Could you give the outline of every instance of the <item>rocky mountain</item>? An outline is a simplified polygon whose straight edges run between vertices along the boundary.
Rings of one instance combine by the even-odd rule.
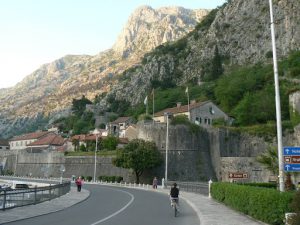
[[[181,7],[166,7],[158,9],[154,9],[148,6],[142,6],[135,11],[130,17],[125,27],[112,48],[95,56],[81,55],[68,55],[57,60],[51,63],[45,64],[28,76],[14,87],[7,89],[0,89],[0,136],[6,137],[32,129],[38,128],[35,124],[45,125],[49,119],[52,120],[68,113],[73,98],[78,98],[84,95],[90,99],[92,99],[98,94],[109,91],[118,81],[117,77],[125,70],[135,65],[139,64],[142,56],[157,46],[169,41],[174,41],[190,32],[196,25],[210,11],[205,9],[193,10],[185,9]]]
[[[153,81],[158,82],[171,82],[175,85],[181,85],[187,82],[200,82],[211,72],[212,62],[216,49],[222,58],[222,62],[225,69],[235,64],[244,65],[254,64],[260,62],[272,62],[272,52],[270,24],[269,1],[252,0],[248,1],[240,0],[231,0],[218,9],[212,11],[200,24],[196,26],[195,30],[177,42],[164,44],[145,56],[142,65],[126,74],[127,79],[124,82],[114,86],[108,96],[113,98],[126,100],[133,105],[143,101],[147,92],[150,93]],[[300,28],[298,25],[300,22],[300,2],[297,0],[286,1],[285,0],[274,1],[274,16],[278,59],[282,58],[292,51],[300,49]],[[135,94],[129,94],[134,90]]]
[[[271,62],[272,54],[270,27],[269,2],[257,0],[229,0],[223,6],[211,11],[200,23],[196,25],[196,20],[209,11],[191,11],[180,8],[154,10],[149,7],[142,7],[133,13],[118,40],[112,49],[95,56],[67,56],[43,67],[36,71],[14,88],[0,91],[0,132],[3,136],[7,136],[15,131],[15,127],[25,127],[35,121],[43,122],[44,115],[48,115],[52,118],[59,116],[67,109],[73,98],[77,98],[84,94],[91,99],[97,94],[104,92],[109,92],[106,98],[101,101],[100,106],[105,108],[108,98],[126,101],[133,105],[140,103],[150,91],[154,83],[169,83],[173,85],[183,85],[187,82],[201,83],[211,72],[216,52],[221,56],[224,70],[235,64],[248,65],[260,62]],[[285,56],[292,51],[300,49],[300,4],[299,0],[273,0],[276,37],[276,41],[279,59]],[[181,40],[174,41],[177,37]]]

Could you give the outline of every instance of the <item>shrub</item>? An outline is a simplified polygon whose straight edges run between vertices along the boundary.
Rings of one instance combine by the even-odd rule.
[[[271,188],[275,189],[277,188],[277,184],[275,183],[237,183],[240,185],[252,186],[257,187]]]
[[[123,179],[123,177],[119,176],[100,176],[99,175],[98,180],[106,182],[115,182],[120,183]]]
[[[189,127],[191,133],[196,133],[200,131],[201,127],[195,124],[191,123],[186,115],[179,115],[174,117],[173,117],[171,121],[171,125],[176,125],[181,124],[185,125]]]
[[[86,181],[90,182],[91,180],[92,182],[92,176],[86,176]]]
[[[269,188],[255,187],[245,185],[241,185],[228,183],[213,183],[211,193],[212,197],[228,206],[237,210],[254,218],[262,221],[269,224],[283,224],[284,217],[286,212],[292,211],[289,205],[292,200],[294,193],[288,192],[281,193],[281,192]]]
[[[299,189],[296,193],[290,206],[291,206],[292,210],[297,214],[293,217],[292,216],[291,225],[300,225],[300,203],[299,205],[300,201],[300,191]]]

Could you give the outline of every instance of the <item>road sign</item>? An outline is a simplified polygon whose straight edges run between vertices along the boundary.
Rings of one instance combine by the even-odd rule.
[[[284,170],[288,172],[300,172],[300,164],[285,164],[284,166]]]
[[[283,152],[284,150],[283,155],[299,155],[300,157],[300,147],[284,147],[283,150]]]
[[[248,173],[229,173],[229,178],[234,179],[247,179],[248,177]]]
[[[300,172],[300,147],[285,147],[283,148],[284,164],[284,170],[287,172]]]
[[[290,164],[288,163],[293,164],[300,164],[300,156],[296,155],[291,155],[293,156],[284,156],[284,163],[287,163]]]

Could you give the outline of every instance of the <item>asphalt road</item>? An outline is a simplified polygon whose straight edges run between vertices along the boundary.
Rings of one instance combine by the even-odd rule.
[[[175,218],[167,196],[168,195],[151,191],[147,191],[114,187],[109,187],[97,185],[91,185],[85,184],[84,188],[88,189],[91,193],[88,199],[76,205],[61,211],[45,215],[19,221],[8,223],[10,225],[98,225],[153,225],[199,225],[200,223],[196,214],[190,206],[185,201],[180,201],[180,212],[179,216]]]

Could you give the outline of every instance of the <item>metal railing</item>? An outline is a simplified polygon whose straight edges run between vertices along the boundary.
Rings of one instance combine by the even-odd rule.
[[[187,182],[171,181],[169,181],[165,184],[169,187],[170,187],[176,182],[176,183],[181,191],[192,192],[197,193],[208,196],[209,194],[209,186],[208,182]]]
[[[1,190],[0,188],[0,209],[3,210],[9,209],[22,206],[36,204],[56,198],[61,196],[69,192],[70,191],[71,183],[69,182],[63,182],[65,183],[52,185],[41,187],[36,187],[27,189],[17,190]]]
[[[209,182],[185,182],[173,181],[169,181],[167,182],[163,181],[161,182],[165,184],[161,186],[158,187],[165,188],[169,188],[174,184],[172,183],[176,182],[178,186],[181,191],[191,192],[204,195],[209,196]],[[119,183],[115,182],[108,182],[98,181],[100,182],[95,182],[97,183],[105,185],[114,185],[122,187],[129,187],[147,189],[152,189],[152,185],[147,184],[143,184],[129,183],[123,182]]]

